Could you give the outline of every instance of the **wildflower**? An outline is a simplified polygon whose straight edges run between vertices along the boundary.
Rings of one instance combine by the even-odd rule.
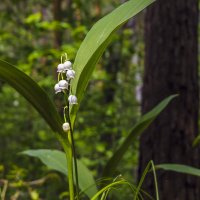
[[[77,104],[77,97],[74,95],[70,95],[68,98],[69,104]]]
[[[72,68],[72,63],[69,61],[65,61],[63,65],[64,65],[64,69],[65,71],[73,69]]]
[[[60,89],[63,90],[68,89],[68,82],[65,80],[60,80],[58,83]]]
[[[59,64],[57,67],[57,71],[58,73],[62,73],[66,71],[64,70],[65,66],[64,64]]]
[[[54,89],[56,94],[62,91],[61,88],[60,89],[58,82],[56,85],[55,83]]]
[[[73,79],[75,76],[75,71],[73,70],[69,70],[66,72],[67,80]]]
[[[66,123],[63,123],[62,127],[64,131],[64,132],[68,132],[70,130],[70,126],[69,123],[65,122]]]

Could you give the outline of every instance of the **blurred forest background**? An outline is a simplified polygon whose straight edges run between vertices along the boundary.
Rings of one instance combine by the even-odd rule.
[[[143,12],[123,26],[113,37],[112,43],[103,55],[94,72],[79,111],[74,134],[78,156],[92,171],[98,181],[98,174],[102,173],[103,167],[112,154],[122,142],[140,115],[141,105],[141,92],[145,58],[144,54],[145,50],[144,29],[144,16],[145,12]],[[54,0],[50,1],[44,0],[23,0],[19,1],[13,0],[2,0],[0,4],[0,58],[13,64],[30,76],[42,86],[59,108],[62,100],[55,96],[53,88],[56,82],[56,68],[60,61],[61,54],[66,52],[73,63],[77,51],[86,34],[95,22],[125,1],[121,0],[93,0],[89,1],[83,0]],[[65,199],[66,193],[65,186],[66,180],[61,174],[47,169],[39,160],[20,155],[21,151],[32,149],[61,149],[54,134],[32,106],[12,88],[4,82],[0,80],[0,176],[1,184],[8,184],[7,199],[30,199],[34,200],[41,199]],[[120,174],[132,183],[136,183],[139,161],[139,138],[133,144],[118,168]],[[158,98],[147,106],[143,101],[143,114],[166,96],[177,92],[177,90],[168,91],[158,97],[160,88],[151,94]],[[124,188],[119,198],[117,192],[113,199],[129,199],[129,194]],[[155,158],[157,162],[168,161],[161,156],[161,159],[151,155],[146,157],[149,160]],[[141,172],[147,163],[140,158]],[[141,152],[144,153],[145,139],[142,138]],[[192,163],[181,161],[180,162],[188,164]],[[158,72],[155,78],[160,77]],[[145,96],[151,95],[144,92]],[[170,76],[171,70],[166,76]]]
[[[136,120],[139,115],[141,74],[142,73],[144,46],[143,41],[142,14],[136,19],[132,20],[127,24],[114,36],[112,44],[104,54],[95,71],[80,109],[76,123],[76,127],[74,136],[76,141],[77,152],[81,159],[93,172],[96,176],[102,169],[102,167],[111,155],[113,150],[116,149]],[[73,62],[78,49],[87,32],[97,20],[121,4],[120,0],[92,1],[67,1],[58,0],[50,1],[38,1],[34,0],[26,1],[5,0],[0,3],[0,57],[5,60],[13,64],[29,75],[43,87],[59,106],[60,99],[55,97],[53,88],[56,82],[56,68],[60,61],[60,57],[62,53],[67,52],[69,59]],[[65,190],[62,176],[54,172],[49,172],[45,166],[38,160],[20,155],[17,153],[27,149],[47,148],[52,149],[60,149],[60,145],[57,142],[54,134],[30,104],[13,89],[1,80],[0,85],[0,107],[1,109],[0,120],[1,127],[0,132],[0,177],[9,181],[8,197],[21,195],[19,199],[29,199],[31,192],[33,197],[37,192],[42,199],[56,199],[59,193],[62,200],[62,194]],[[126,154],[126,164],[121,165],[121,173],[131,179],[136,181],[136,171],[138,152],[138,140],[132,145],[134,150]],[[44,182],[42,186],[39,184],[33,185],[26,183],[35,180],[41,179],[48,176],[48,180]]]

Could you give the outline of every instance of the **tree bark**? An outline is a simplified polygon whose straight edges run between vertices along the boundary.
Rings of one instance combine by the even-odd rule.
[[[139,175],[140,177],[148,162],[152,159],[156,164],[165,163],[177,163],[200,167],[200,159],[199,148],[192,147],[192,143],[198,132],[198,112],[199,102],[198,79],[197,47],[198,43],[197,39],[198,17],[198,0],[158,0],[146,11],[145,22],[145,43],[146,47],[144,81],[143,87],[142,114],[148,111],[164,98],[172,94],[179,94],[179,97],[174,100],[163,112],[157,119],[142,135],[140,139]],[[160,199],[163,200],[200,200],[200,187],[199,178],[173,172],[157,171]],[[148,175],[144,184],[144,189],[151,194],[155,194],[153,177]]]
[[[54,0],[53,3],[53,10],[54,20],[60,22],[62,21],[62,0]],[[55,48],[60,48],[60,47],[62,43],[62,31],[60,30],[55,30],[54,33],[54,44]]]

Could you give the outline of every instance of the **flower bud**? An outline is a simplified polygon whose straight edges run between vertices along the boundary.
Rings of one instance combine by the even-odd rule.
[[[68,89],[68,82],[65,80],[60,80],[58,83],[59,87],[61,90]]]
[[[74,95],[70,95],[68,98],[69,104],[77,104],[77,97]]]
[[[70,126],[69,123],[65,122],[66,123],[63,123],[62,127],[64,131],[64,132],[68,132],[70,130]]]
[[[67,80],[74,79],[75,75],[75,71],[73,70],[69,70],[66,72]]]

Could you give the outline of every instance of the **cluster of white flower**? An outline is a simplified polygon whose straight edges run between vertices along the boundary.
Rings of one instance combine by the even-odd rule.
[[[62,92],[64,92],[69,89],[70,84],[70,80],[75,78],[75,72],[72,68],[72,63],[69,61],[65,61],[65,62],[58,65],[57,67],[58,77],[59,77],[58,80],[59,80],[58,83],[55,84],[54,89],[56,94]],[[69,104],[71,105],[73,104],[77,104],[77,97],[74,95],[69,95],[68,100]],[[68,132],[70,130],[70,126],[68,122],[65,122],[62,127],[65,132]],[[64,73],[67,76],[63,76]],[[61,81],[60,79],[61,76]]]

